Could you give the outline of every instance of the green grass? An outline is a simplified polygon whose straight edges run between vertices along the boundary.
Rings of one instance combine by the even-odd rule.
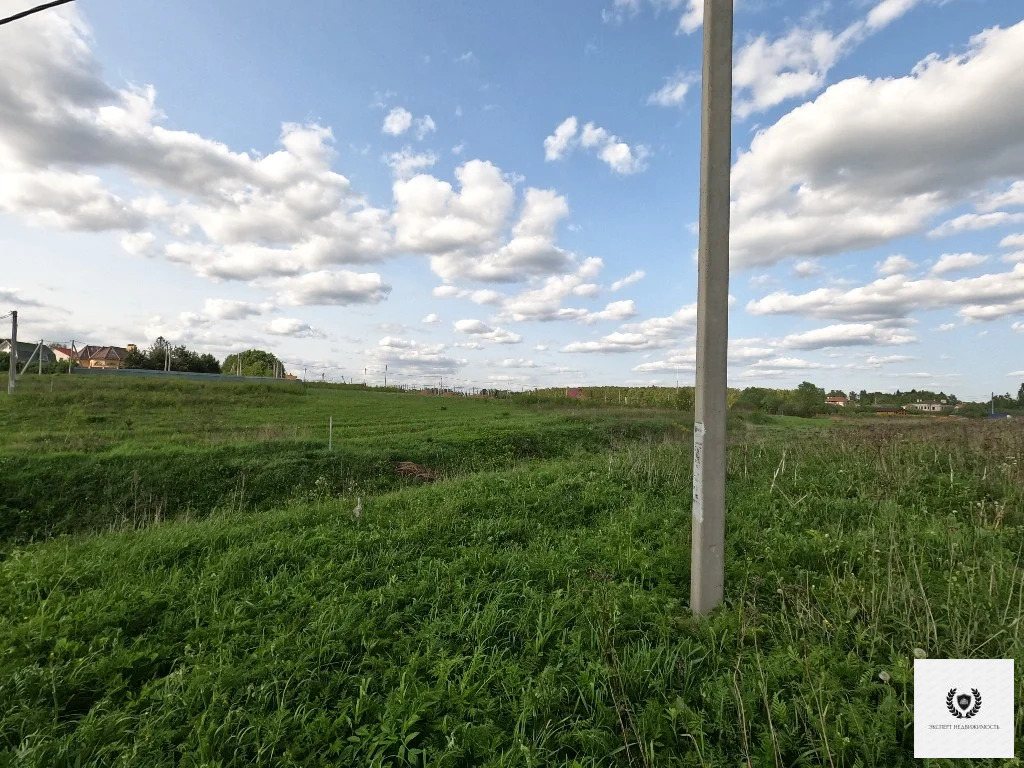
[[[599,413],[595,422],[571,412],[539,411],[493,402],[426,398],[323,390],[255,408],[267,424],[308,417],[308,428],[343,401],[369,421],[376,418],[458,424],[444,444],[487,439],[509,425],[546,443],[577,442],[570,426],[583,424],[600,439],[525,456],[493,454],[490,465],[458,465],[435,485],[384,487],[363,496],[364,518],[353,521],[354,492],[330,488],[265,509],[223,506],[199,519],[158,522],[136,530],[81,534],[14,548],[0,564],[0,766],[547,766],[839,766],[912,765],[913,658],[1024,658],[1024,430],[1014,423],[878,425],[793,430],[784,420],[734,429],[730,449],[726,605],[700,620],[688,611],[690,446],[678,415]],[[397,427],[378,440],[364,427],[365,451],[404,451],[422,443]],[[1024,741],[1024,687],[1017,669],[1017,743]],[[163,450],[143,435],[131,457]],[[78,457],[121,451],[116,441],[99,450],[75,449]],[[153,419],[166,425],[174,397],[169,401]],[[204,393],[220,409],[222,393]],[[198,440],[195,456],[211,460]]]
[[[266,509],[293,500],[345,493],[379,493],[415,482],[395,472],[396,462],[413,461],[444,477],[511,466],[526,459],[562,457],[606,448],[620,440],[687,429],[688,419],[680,413],[527,409],[502,400],[445,398],[368,391],[354,387],[304,386],[300,383],[256,384],[173,382],[59,376],[23,379],[16,398],[0,398],[0,418],[10,426],[0,434],[0,541],[24,542],[61,533],[140,525],[155,520],[202,516],[217,508]],[[334,418],[333,450],[328,452],[328,420]]]

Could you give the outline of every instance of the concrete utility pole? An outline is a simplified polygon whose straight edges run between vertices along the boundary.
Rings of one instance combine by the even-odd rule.
[[[724,564],[729,253],[732,88],[733,0],[705,0],[704,10],[698,288],[696,383],[693,476],[692,538],[690,609],[697,615],[707,614],[722,602],[724,591]]]
[[[17,347],[17,331],[18,315],[17,311],[12,311],[11,315],[12,319],[12,327],[10,343],[9,364],[9,371],[8,394],[13,394],[16,385],[17,377],[18,352]]]

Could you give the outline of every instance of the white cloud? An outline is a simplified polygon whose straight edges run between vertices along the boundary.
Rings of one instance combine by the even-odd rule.
[[[600,159],[607,164],[612,171],[621,175],[629,175],[646,170],[646,161],[650,154],[649,149],[643,145],[631,146],[606,130],[589,121],[580,132],[578,118],[571,116],[558,125],[552,134],[544,140],[545,158],[548,162],[562,159],[577,147],[590,150]]]
[[[733,259],[740,268],[771,264],[788,257],[822,255],[875,247],[893,239],[920,231],[931,218],[1008,175],[1024,175],[1024,84],[1024,23],[1005,29],[992,28],[972,38],[968,52],[947,57],[929,56],[904,78],[852,78],[833,85],[812,102],[800,106],[755,136],[748,151],[741,153],[733,168]]]
[[[957,327],[955,323],[945,323],[938,326],[938,330],[942,332],[948,332],[953,330]]]
[[[128,253],[137,256],[150,256],[155,255],[156,251],[155,244],[156,239],[154,234],[150,232],[132,232],[122,236],[120,240],[121,247]]]
[[[424,317],[421,322],[424,324],[440,324],[440,318],[438,314],[434,313],[430,313]]]
[[[873,31],[883,28],[910,10],[920,2],[920,0],[882,0],[869,12],[866,21],[867,27]]]
[[[605,320],[614,320],[621,321],[634,317],[637,313],[635,302],[632,300],[625,300],[608,303],[604,310],[588,314],[584,319],[584,322],[589,323]]]
[[[557,226],[569,213],[567,201],[552,190],[526,188],[518,220],[510,231],[511,239],[505,240],[505,230],[515,202],[515,190],[498,168],[489,163],[473,160],[455,170],[462,189],[457,194],[449,183],[424,175],[394,183],[396,210],[393,218],[397,244],[401,249],[429,254],[433,271],[446,281],[465,279],[490,282],[514,282],[565,271],[573,265],[576,257],[555,245]]]
[[[917,342],[917,337],[902,328],[890,328],[871,323],[850,323],[836,325],[788,335],[781,340],[780,346],[789,349],[811,350],[835,347],[888,345],[899,345]]]
[[[308,324],[297,319],[293,318],[278,317],[273,319],[266,328],[266,332],[275,335],[298,337],[319,337],[324,334]]]
[[[554,161],[562,159],[569,150],[578,132],[578,119],[574,116],[570,116],[557,126],[554,132],[544,140],[545,156],[546,161]]]
[[[637,282],[646,276],[646,272],[643,270],[636,270],[625,277],[612,283],[610,289],[612,292],[616,292],[622,288]]]
[[[802,260],[793,267],[793,273],[799,277],[810,277],[815,276],[821,273],[823,269],[821,265],[817,262],[812,260]]]
[[[529,369],[541,367],[537,363],[530,359],[518,358],[507,358],[496,363],[503,368]]]
[[[855,21],[839,33],[816,27],[815,16],[809,24],[792,28],[783,36],[769,42],[767,36],[761,35],[749,41],[737,53],[732,81],[740,95],[735,108],[740,118],[770,108],[792,98],[803,96],[821,88],[834,65],[867,37],[885,27],[915,6],[921,0],[883,0],[870,11],[865,19]]]
[[[989,256],[970,253],[949,253],[941,255],[931,269],[932,274],[939,275],[951,272],[970,269],[981,265],[988,261]]]
[[[770,42],[764,34],[747,43],[738,51],[734,65],[733,82],[738,94],[735,107],[736,114],[741,117],[770,108],[791,98],[801,96],[821,88],[828,73],[842,54],[854,43],[862,28],[856,24],[838,35],[822,29],[793,28],[784,36]]]
[[[396,107],[391,109],[384,119],[381,130],[385,134],[393,136],[399,136],[409,130],[413,122],[413,117],[412,113],[401,107]]]
[[[237,320],[260,314],[264,311],[265,307],[255,303],[237,300],[221,299],[206,299],[204,306],[204,313],[210,317],[222,320]]]
[[[703,0],[687,0],[687,6],[678,23],[678,31],[682,33],[689,34],[693,33],[703,25],[704,4]]]
[[[885,365],[914,361],[918,358],[906,355],[891,355],[879,356],[873,355],[865,358],[865,364],[871,367],[878,367]]]
[[[153,86],[115,87],[105,82],[91,48],[91,36],[75,10],[70,7],[21,23],[18,34],[5,41],[11,60],[0,72],[0,112],[6,116],[0,142],[0,206],[44,226],[91,230],[118,229],[129,231],[121,242],[133,254],[161,254],[208,277],[247,280],[319,269],[330,264],[375,261],[388,257],[392,249],[384,211],[369,207],[344,176],[330,169],[334,156],[332,131],[320,125],[283,124],[279,150],[265,155],[234,152],[220,143],[188,131],[165,128]],[[123,198],[105,189],[99,173],[125,176]],[[56,185],[46,202],[37,199],[42,192]]]
[[[498,344],[515,344],[522,342],[522,337],[517,334],[507,331],[501,328],[494,328],[477,319],[461,319],[454,323],[455,330],[485,340]]]
[[[887,258],[882,262],[875,264],[877,273],[881,276],[889,276],[899,274],[904,274],[916,268],[916,264],[906,257],[900,254],[895,254]]]
[[[370,352],[375,359],[377,369],[383,369],[387,364],[392,375],[400,375],[404,372],[411,372],[417,374],[438,374],[453,373],[466,364],[466,360],[452,357],[446,354],[446,344],[424,344],[398,337],[386,336],[379,340],[376,349]]]
[[[666,80],[662,87],[649,95],[647,104],[667,107],[682,106],[692,85],[699,82],[699,77],[693,73],[678,72]]]
[[[396,178],[407,179],[424,169],[432,167],[438,160],[437,155],[432,152],[419,153],[407,146],[400,151],[390,154],[386,159]]]
[[[312,272],[298,276],[278,279],[274,284],[279,291],[277,301],[284,306],[375,304],[385,300],[391,291],[391,286],[384,282],[378,273],[356,273],[344,270]]]
[[[858,320],[881,320],[906,317],[915,310],[928,310],[959,306],[961,316],[977,319],[988,319],[1015,311],[1012,302],[1024,300],[1024,262],[1007,272],[953,280],[931,278],[912,280],[903,275],[893,275],[847,291],[835,288],[822,288],[803,294],[778,292],[748,303],[747,311],[754,315],[792,314],[813,317]]]
[[[417,139],[422,141],[427,135],[436,131],[436,124],[430,115],[425,115],[425,116],[416,120],[416,127],[415,131]]]
[[[949,236],[965,232],[982,230],[994,227],[1024,222],[1024,213],[1010,213],[1003,211],[992,212],[979,214],[973,213],[961,215],[945,222],[930,231],[927,236],[934,238]]]
[[[1017,207],[1024,206],[1024,180],[1020,181],[1015,181],[1008,189],[1003,192],[990,195],[983,200],[978,206],[979,209],[985,211],[993,211],[999,208],[1008,207]]]
[[[1005,248],[1024,248],[1024,233],[1014,234],[1008,235],[1001,240],[999,246]]]

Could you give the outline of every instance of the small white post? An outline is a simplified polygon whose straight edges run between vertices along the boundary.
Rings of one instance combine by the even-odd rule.
[[[16,310],[11,312],[12,320],[12,329],[10,342],[8,394],[13,394],[16,386],[17,378],[18,354],[17,340],[18,320],[18,313]]]

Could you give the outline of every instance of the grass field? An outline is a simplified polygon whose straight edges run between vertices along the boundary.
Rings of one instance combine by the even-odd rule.
[[[700,620],[685,609],[689,578],[690,418],[677,411],[564,408],[297,385],[209,385],[72,378],[34,384],[0,403],[3,533],[0,567],[0,765],[35,766],[676,766],[908,766],[912,761],[912,665],[914,656],[1024,658],[1024,428],[1015,422],[846,425],[822,421],[735,422],[730,434],[726,606]],[[414,461],[437,476],[431,483],[396,473],[395,462]],[[1024,698],[1018,663],[1016,738],[1021,754]],[[335,418],[335,451],[326,450],[328,415]],[[363,496],[363,519],[351,519],[356,495]]]

